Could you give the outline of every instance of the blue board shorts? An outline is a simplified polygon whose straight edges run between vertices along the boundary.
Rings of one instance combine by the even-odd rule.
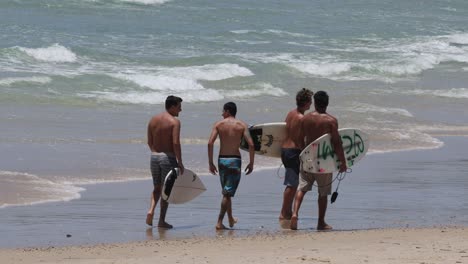
[[[282,148],[281,151],[281,159],[283,164],[285,168],[285,172],[284,185],[291,187],[298,187],[299,183],[300,164],[300,160],[299,156],[301,152],[301,150],[300,149],[290,148]]]
[[[218,163],[220,179],[221,184],[222,188],[222,194],[232,197],[235,195],[238,186],[241,178],[241,157],[236,155],[220,155],[218,158]]]
[[[154,185],[162,185],[167,174],[173,169],[178,167],[178,164],[174,154],[168,153],[152,152],[151,156],[150,165],[151,172]]]

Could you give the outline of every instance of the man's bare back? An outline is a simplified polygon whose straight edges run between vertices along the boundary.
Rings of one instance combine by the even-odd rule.
[[[327,134],[331,134],[331,141],[333,148],[337,154],[339,159],[341,162],[340,168],[340,172],[344,172],[347,168],[343,150],[342,145],[341,138],[338,131],[338,122],[336,118],[325,112],[321,112],[315,111],[305,115],[302,120],[302,130],[305,138],[306,146],[317,139],[323,135]]]
[[[152,152],[174,153],[173,141],[174,137],[174,131],[176,126],[180,126],[180,121],[168,113],[166,112],[160,114],[153,117],[150,121],[148,127],[148,144]]]
[[[215,124],[215,128],[218,132],[220,139],[220,150],[219,155],[240,155],[239,147],[240,147],[241,140],[244,134],[248,129],[246,125],[241,121],[237,119],[233,118],[227,118],[220,121]]]
[[[327,113],[319,113],[316,111],[306,114],[302,120],[302,126],[304,133],[306,145],[308,145],[315,140],[325,134],[332,133],[335,129],[336,131],[338,126],[337,119]]]
[[[285,140],[283,141],[282,148],[286,148],[303,149],[304,147],[303,137],[302,136],[301,121],[304,115],[297,109],[292,109],[288,114],[285,121],[286,123],[287,136]]]

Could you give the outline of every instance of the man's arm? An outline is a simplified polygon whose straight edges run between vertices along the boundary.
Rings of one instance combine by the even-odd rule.
[[[331,142],[333,146],[333,148],[336,154],[337,154],[340,161],[340,167],[339,172],[345,172],[347,169],[347,165],[342,144],[341,138],[338,131],[338,123],[335,119],[330,125]]]
[[[244,128],[244,132],[243,134],[244,138],[247,142],[249,147],[249,157],[250,161],[245,170],[247,175],[251,173],[253,171],[254,161],[255,151],[254,144],[247,126],[246,124],[243,124]]]
[[[180,175],[184,173],[184,166],[182,161],[182,157],[180,139],[180,130],[181,126],[180,121],[181,120],[175,119],[175,124],[174,124],[172,132],[173,146],[174,153],[176,157],[180,171]]]
[[[214,175],[217,173],[217,169],[213,162],[213,147],[218,135],[217,124],[215,124],[212,129],[210,137],[208,143],[208,154],[209,168],[210,172]]]

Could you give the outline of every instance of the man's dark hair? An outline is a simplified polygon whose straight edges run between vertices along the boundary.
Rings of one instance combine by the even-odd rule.
[[[303,107],[312,100],[311,98],[313,94],[313,92],[308,89],[304,88],[303,88],[297,93],[296,98],[296,103],[297,107]]]
[[[229,102],[224,104],[223,110],[229,112],[230,115],[234,117],[236,116],[237,111],[237,107],[235,103],[233,102]]]
[[[321,108],[325,108],[327,107],[329,102],[329,98],[328,94],[324,91],[319,91],[314,94],[314,103],[316,107]]]
[[[171,95],[167,97],[165,103],[165,109],[168,110],[173,106],[176,106],[183,101],[182,98],[175,96]]]

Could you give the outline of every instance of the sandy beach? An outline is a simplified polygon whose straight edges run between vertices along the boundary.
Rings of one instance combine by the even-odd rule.
[[[400,229],[382,229],[355,231],[299,233],[292,231],[287,234],[271,236],[267,235],[240,237],[230,236],[229,231],[219,233],[216,238],[193,239],[185,239],[169,241],[151,241],[116,244],[104,244],[93,246],[55,247],[0,250],[0,263],[7,263],[186,263],[344,263],[348,264],[359,263],[468,263],[468,229],[461,227],[448,227],[444,228]]]

